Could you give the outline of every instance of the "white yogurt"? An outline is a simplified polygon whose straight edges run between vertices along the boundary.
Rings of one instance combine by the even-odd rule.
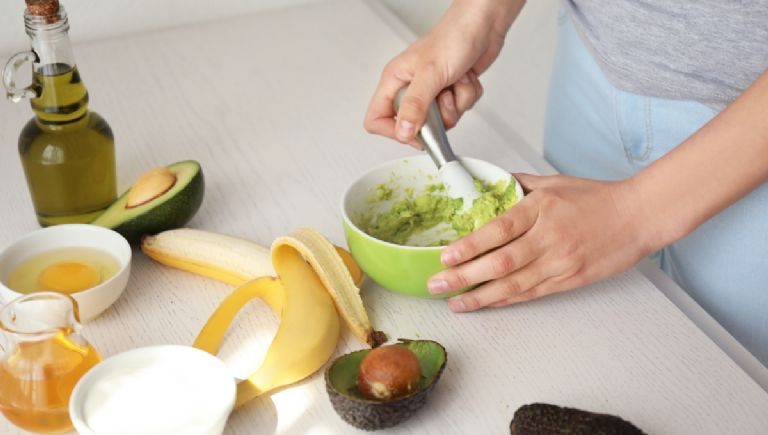
[[[187,346],[155,346],[136,349],[112,357],[95,366],[80,380],[73,393],[70,403],[70,415],[77,431],[82,435],[164,435],[168,434],[191,435],[221,434],[235,402],[236,388],[234,379],[222,361],[206,352]]]

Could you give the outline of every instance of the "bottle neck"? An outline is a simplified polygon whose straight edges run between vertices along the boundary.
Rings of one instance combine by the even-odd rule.
[[[31,40],[32,49],[37,58],[33,64],[33,84],[37,97],[31,99],[31,106],[41,123],[53,125],[72,122],[84,117],[88,110],[88,94],[77,70],[73,53],[68,35],[69,25],[66,13],[62,6],[55,14],[46,16],[33,15],[25,11],[25,29]]]

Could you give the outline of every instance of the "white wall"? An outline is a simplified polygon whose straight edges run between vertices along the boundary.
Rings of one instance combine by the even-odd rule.
[[[426,33],[439,19],[443,13],[451,4],[451,0],[386,0],[385,2],[395,13],[400,18],[413,30],[420,35]]]
[[[505,48],[496,63],[481,79],[486,91],[481,104],[482,109],[501,120],[509,129],[520,136],[536,150],[540,150],[547,82],[555,40],[556,18],[559,0],[530,0],[508,35]],[[61,0],[69,14],[71,27],[70,36],[75,43],[100,38],[105,38],[210,20],[310,2],[320,2],[328,0],[68,0]],[[23,24],[24,0],[1,0],[0,5],[0,66],[11,53],[28,49],[28,43]],[[450,4],[450,0],[382,0],[419,36],[435,24]]]

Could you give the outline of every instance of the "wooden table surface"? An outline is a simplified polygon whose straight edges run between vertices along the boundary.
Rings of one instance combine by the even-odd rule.
[[[117,139],[119,189],[124,189],[145,170],[187,158],[202,162],[207,188],[204,205],[188,226],[245,237],[265,245],[300,226],[312,226],[338,244],[344,244],[339,205],[343,189],[363,171],[384,161],[413,154],[413,150],[363,131],[362,117],[383,65],[408,43],[375,5],[351,0],[339,0],[197,25],[79,45],[74,48],[82,76],[91,93],[91,108],[109,120]],[[460,315],[450,313],[443,301],[413,299],[394,295],[368,281],[361,292],[376,326],[393,337],[430,338],[445,344],[449,357],[447,369],[425,408],[408,421],[386,433],[413,434],[506,433],[516,407],[540,401],[621,415],[651,434],[755,434],[768,432],[768,394],[666,297],[636,269],[621,275],[576,291],[517,306]],[[134,250],[132,275],[126,292],[107,312],[85,326],[84,333],[105,357],[139,346],[162,344],[190,344],[210,313],[230,290],[229,286],[160,266]],[[231,415],[226,434],[335,434],[357,432],[336,416],[326,395],[321,374],[295,386],[255,400]],[[37,227],[15,146],[19,129],[32,114],[28,106],[2,103],[0,109],[1,246]],[[471,111],[450,136],[458,152],[488,160],[513,171],[535,171],[521,155],[523,145],[501,132],[480,114]],[[252,303],[237,318],[221,354],[238,377],[256,368],[277,326],[276,318],[264,304]],[[362,347],[345,330],[336,352],[340,354]],[[0,433],[21,433],[0,418]]]

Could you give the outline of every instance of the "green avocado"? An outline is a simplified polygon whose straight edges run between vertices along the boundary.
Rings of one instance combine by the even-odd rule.
[[[508,181],[499,181],[495,183],[488,183],[475,179],[475,186],[480,195],[467,211],[463,209],[463,199],[448,197],[444,183],[430,184],[420,194],[405,188],[403,198],[396,201],[385,212],[376,213],[378,203],[391,200],[397,191],[404,190],[391,183],[375,185],[375,192],[369,200],[371,206],[368,211],[360,216],[357,223],[365,233],[378,239],[399,245],[424,246],[443,246],[476,230],[518,202],[515,179]],[[436,228],[442,224],[455,230],[455,235],[438,233],[445,236],[424,244],[410,238]]]
[[[201,205],[204,194],[204,177],[199,163],[192,160],[178,162],[146,173],[127,191],[94,220],[91,224],[113,229],[122,235],[130,242],[137,242],[143,235],[156,233],[185,225],[194,215]]]
[[[645,435],[642,431],[631,423],[616,416],[591,412],[583,410],[542,403],[534,403],[521,406],[515,413],[510,425],[510,435],[548,435],[552,434],[575,435]]]
[[[339,357],[327,368],[325,375],[326,389],[334,409],[344,421],[357,428],[370,431],[395,426],[411,416],[426,403],[427,397],[438,381],[445,367],[447,360],[447,354],[443,346],[432,340],[408,340],[402,339],[396,345],[404,346],[414,352],[420,361],[421,369],[421,376],[419,387],[413,392],[404,396],[385,401],[374,400],[364,397],[357,387],[357,378],[360,365],[363,359],[371,350],[367,349],[350,353]]]

